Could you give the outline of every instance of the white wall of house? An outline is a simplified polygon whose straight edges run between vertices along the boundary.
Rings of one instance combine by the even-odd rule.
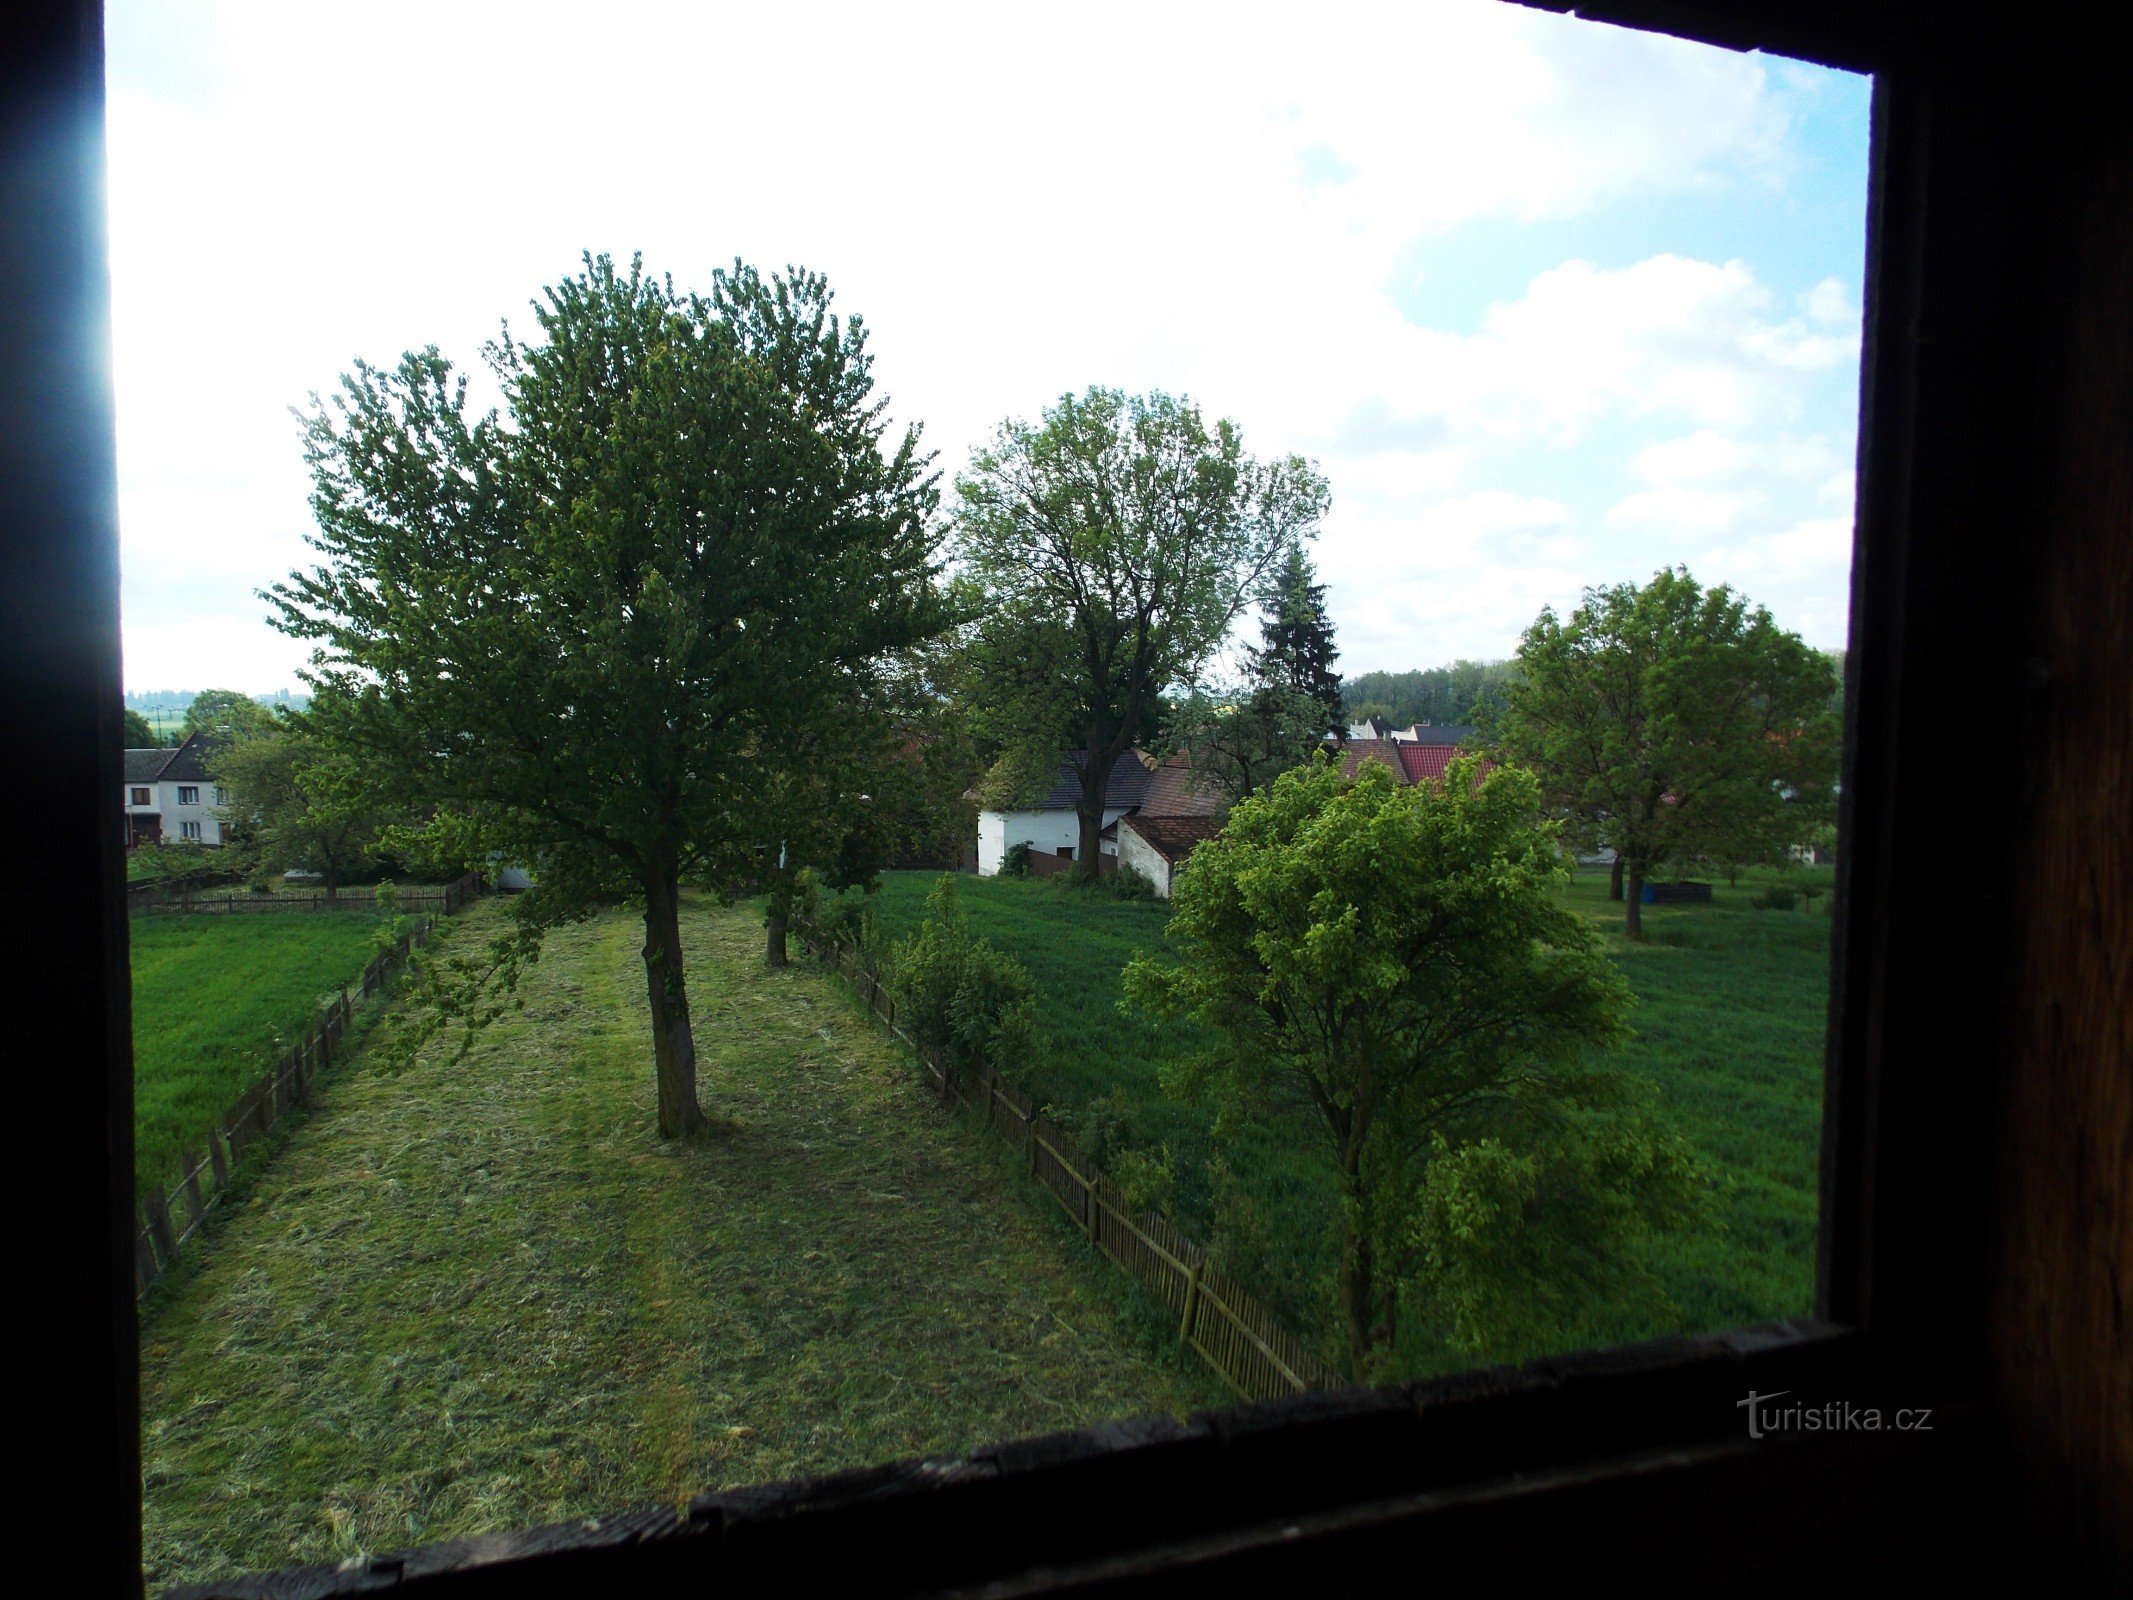
[[[1133,868],[1153,881],[1157,896],[1168,899],[1171,892],[1170,863],[1129,824],[1122,824],[1119,830],[1119,862],[1121,869]]]
[[[187,783],[165,780],[157,784],[162,798],[163,839],[167,842],[190,842],[219,846],[223,841],[222,824],[216,813],[217,804],[227,802],[227,791],[210,783]]]
[[[997,875],[1008,850],[1016,843],[1028,843],[1033,853],[1055,855],[1061,849],[1079,848],[1079,817],[1074,810],[993,811],[987,810],[978,813],[978,870],[981,875]],[[1126,814],[1127,808],[1106,808],[1102,823],[1107,827]],[[1105,854],[1116,852],[1111,841],[1102,842]]]
[[[126,810],[129,816],[156,815],[160,818],[160,838],[163,843],[194,843],[219,847],[224,842],[223,827],[216,808],[227,801],[227,791],[210,783],[183,783],[161,780],[148,784],[125,785]],[[147,804],[137,803],[136,795],[145,788],[150,797]]]

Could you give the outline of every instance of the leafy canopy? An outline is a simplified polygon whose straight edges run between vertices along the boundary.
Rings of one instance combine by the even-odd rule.
[[[1190,401],[1159,393],[1144,398],[1095,387],[1046,408],[1038,425],[1010,419],[956,483],[955,552],[985,595],[975,650],[988,735],[1009,749],[1009,767],[1048,776],[1064,750],[1081,772],[1083,859],[1094,855],[1105,781],[1112,767],[1148,729],[1164,688],[1194,679],[1287,549],[1316,529],[1329,499],[1324,478],[1298,456],[1262,463],[1246,454],[1237,426],[1226,418],[1209,427]]]
[[[1810,835],[1833,807],[1840,730],[1832,662],[1723,585],[1705,591],[1683,568],[1657,572],[1647,584],[1591,589],[1567,620],[1546,609],[1524,635],[1499,732],[1503,752],[1539,775],[1547,804],[1567,818],[1583,841],[1608,843],[1626,858],[1633,887],[1654,867],[1695,855],[1726,861],[1767,861]],[[1627,905],[1629,929],[1640,930],[1635,892]]]
[[[913,429],[891,442],[860,319],[839,322],[825,280],[802,270],[769,279],[738,263],[703,296],[597,256],[536,303],[534,340],[504,335],[484,352],[506,410],[473,413],[466,380],[432,347],[383,370],[361,363],[303,419],[321,563],[270,590],[278,627],[316,644],[309,680],[328,696],[320,734],[353,752],[389,799],[429,809],[471,866],[497,855],[538,867],[537,889],[513,903],[524,957],[546,926],[622,896],[644,905],[663,1132],[682,1132],[698,1122],[676,908],[682,880],[738,895],[777,842],[776,789],[802,760],[803,734],[848,714],[882,658],[937,627],[931,518],[938,491]]]
[[[1160,1016],[1189,1016],[1217,1031],[1220,1044],[1181,1086],[1218,1104],[1218,1130],[1301,1117],[1316,1129],[1344,1196],[1338,1284],[1351,1365],[1358,1376],[1380,1374],[1431,1349],[1508,1355],[1566,1338],[1579,1284],[1648,1292],[1629,1247],[1637,1227],[1665,1223],[1693,1208],[1695,1184],[1686,1148],[1647,1126],[1630,1084],[1591,1064],[1590,1050],[1624,1036],[1627,985],[1556,892],[1563,872],[1553,825],[1534,821],[1539,791],[1530,775],[1504,768],[1477,782],[1478,763],[1462,757],[1440,785],[1398,786],[1384,766],[1368,762],[1349,780],[1327,759],[1287,773],[1233,810],[1222,834],[1200,846],[1176,884],[1168,933],[1176,960],[1139,959],[1126,970],[1127,1003]],[[1529,1266],[1574,1261],[1537,1284]]]

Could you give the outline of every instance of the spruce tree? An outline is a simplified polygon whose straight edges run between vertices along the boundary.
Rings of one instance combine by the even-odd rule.
[[[1316,731],[1339,735],[1346,726],[1341,677],[1331,667],[1339,654],[1325,609],[1325,591],[1299,541],[1292,542],[1268,586],[1261,644],[1248,651],[1250,677],[1269,701],[1284,692],[1305,697],[1318,708]]]

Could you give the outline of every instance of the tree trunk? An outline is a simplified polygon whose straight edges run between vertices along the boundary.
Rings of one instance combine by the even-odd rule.
[[[1366,1382],[1375,1345],[1374,1264],[1370,1242],[1363,1228],[1359,1205],[1351,1196],[1344,1210],[1339,1286],[1344,1322],[1348,1338],[1352,1379]]]
[[[339,882],[339,873],[334,864],[329,859],[325,871],[324,894],[325,902],[329,907],[336,904]]]
[[[702,1129],[705,1119],[696,1098],[696,1062],[683,969],[683,952],[679,931],[677,882],[672,878],[644,885],[646,941],[643,949],[654,1038],[658,1096],[658,1125],[661,1138],[682,1137]]]
[[[766,964],[774,969],[788,966],[787,935],[793,896],[792,873],[781,865],[772,872],[766,908]]]
[[[1642,894],[1645,875],[1645,865],[1640,859],[1628,865],[1626,876],[1625,916],[1624,929],[1626,936],[1639,941],[1644,937],[1641,920]]]
[[[1609,900],[1619,902],[1624,898],[1624,879],[1626,860],[1620,851],[1616,851],[1611,864],[1610,871]]]
[[[1133,759],[1130,755],[1106,762],[1099,768],[1100,752],[1090,751],[1082,776],[1083,788],[1077,811],[1079,828],[1076,864],[1084,875],[1094,877],[1098,870],[1108,777],[1117,759]]]

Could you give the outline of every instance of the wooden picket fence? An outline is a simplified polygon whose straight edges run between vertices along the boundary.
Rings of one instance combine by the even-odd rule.
[[[921,1060],[943,1102],[981,1111],[988,1128],[1022,1151],[1028,1173],[1051,1194],[1092,1245],[1154,1293],[1178,1320],[1179,1337],[1245,1399],[1277,1398],[1342,1381],[1235,1279],[1208,1264],[1205,1249],[1166,1219],[1148,1212],[1134,1213],[1114,1184],[1028,1096],[987,1065],[975,1073],[956,1073],[896,1025],[896,1001],[877,970],[866,965],[850,948],[839,946],[826,956],[876,1015]]]
[[[247,1149],[296,1108],[308,1103],[316,1078],[337,1054],[354,1008],[347,985],[325,1008],[312,1031],[278,1060],[223,1113],[219,1126],[208,1131],[204,1150],[189,1150],[180,1161],[181,1172],[169,1189],[149,1188],[136,1196],[136,1292],[142,1296],[176,1261],[179,1253],[227,1191],[233,1170]],[[414,950],[427,942],[434,920],[424,916],[392,947],[371,958],[358,981],[360,995],[368,996],[384,988],[394,970],[405,966]]]
[[[271,894],[231,893],[213,896],[193,895],[143,899],[129,908],[149,915],[182,913],[233,915],[313,912],[378,911],[376,894],[365,887],[342,892],[335,900],[328,900],[322,892],[301,894],[279,893]],[[434,910],[450,916],[481,891],[481,878],[470,873],[438,889],[398,891],[393,904],[397,911]]]

